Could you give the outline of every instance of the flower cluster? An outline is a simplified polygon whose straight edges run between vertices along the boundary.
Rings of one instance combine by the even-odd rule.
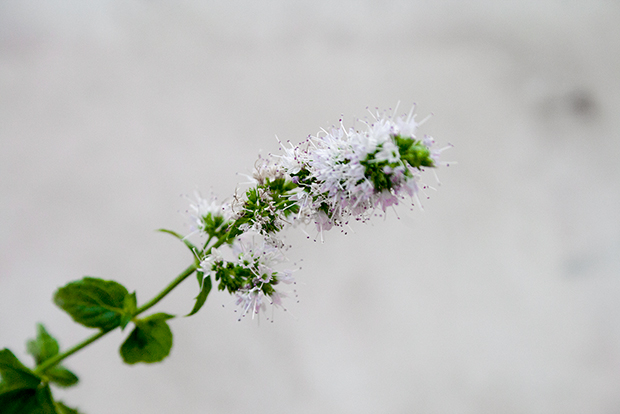
[[[427,135],[418,140],[416,130],[425,121],[417,122],[412,110],[409,114],[397,117],[377,113],[372,120],[361,121],[361,130],[339,126],[309,137],[299,145],[281,145],[283,153],[258,161],[251,182],[252,186],[240,197],[236,196],[231,204],[220,204],[214,201],[201,200],[193,209],[196,213],[198,229],[211,239],[216,238],[217,242],[207,249],[209,242],[204,245],[201,267],[206,277],[213,277],[219,283],[218,288],[236,295],[244,313],[257,314],[268,303],[281,306],[281,294],[276,287],[279,283],[292,281],[291,271],[281,272],[274,270],[274,265],[282,262],[284,245],[278,234],[287,227],[302,224],[314,224],[319,234],[334,227],[347,225],[351,219],[367,221],[378,208],[384,211],[407,197],[419,204],[418,193],[426,187],[421,182],[421,173],[425,168],[438,166],[441,149],[433,149],[434,140]],[[231,244],[235,259],[227,262],[217,248],[225,243]]]
[[[160,362],[169,355],[174,340],[167,321],[176,316],[162,312],[142,316],[192,274],[196,273],[200,289],[189,316],[196,314],[205,303],[215,283],[218,289],[234,295],[241,310],[239,320],[248,315],[253,319],[270,304],[285,309],[281,300],[288,295],[281,290],[282,285],[294,283],[291,270],[279,268],[286,259],[284,253],[290,246],[285,246],[281,233],[288,227],[306,224],[315,225],[319,235],[335,226],[346,226],[351,219],[366,221],[379,209],[384,211],[407,197],[419,204],[418,193],[426,187],[421,184],[421,173],[426,167],[438,167],[441,150],[432,149],[434,143],[431,137],[416,138],[418,124],[412,111],[406,116],[394,117],[376,113],[371,121],[361,121],[362,130],[341,126],[309,137],[300,145],[282,145],[283,154],[258,159],[248,190],[222,203],[214,197],[202,198],[198,193],[189,208],[192,232],[187,237],[166,229],[159,229],[181,240],[194,254],[194,261],[152,299],[139,306],[136,294],[118,282],[88,276],[59,288],[54,295],[54,302],[76,322],[99,331],[76,345],[62,352],[56,340],[39,323],[36,338],[27,342],[27,351],[34,357],[35,367],[29,370],[9,349],[0,350],[0,412],[57,413],[79,412],[52,398],[50,382],[62,387],[77,385],[78,377],[59,363],[63,360],[117,328],[124,329],[131,323],[133,328],[120,347],[120,354],[127,364]],[[197,232],[205,239],[198,246],[189,238]]]
[[[253,317],[266,308],[266,302],[282,307],[281,299],[285,294],[276,290],[276,286],[281,283],[289,284],[293,282],[292,270],[286,270],[280,271],[276,270],[277,265],[285,260],[282,250],[269,243],[263,238],[255,234],[245,233],[237,238],[232,244],[232,250],[236,259],[232,261],[226,261],[219,249],[212,249],[211,254],[205,258],[201,264],[202,268],[207,271],[204,275],[211,276],[219,283],[218,290],[226,290],[237,297],[237,303],[242,309],[242,317],[249,313]]]
[[[286,148],[284,155],[279,156],[279,162],[283,169],[300,188],[295,197],[300,207],[301,216],[315,224],[320,232],[331,229],[335,225],[343,225],[352,217],[358,220],[366,220],[377,207],[384,211],[390,206],[398,204],[405,193],[419,202],[417,194],[420,190],[420,175],[424,168],[437,166],[440,150],[430,149],[435,142],[428,135],[419,141],[414,135],[419,125],[411,112],[408,116],[396,118],[375,116],[374,122],[364,121],[365,130],[346,129],[343,125],[307,139],[303,145]]]
[[[215,196],[205,199],[197,192],[195,194],[196,202],[190,205],[192,221],[191,227],[194,232],[198,232],[206,234],[211,238],[221,238],[225,236],[228,230],[228,223],[231,217],[230,205],[220,203]]]

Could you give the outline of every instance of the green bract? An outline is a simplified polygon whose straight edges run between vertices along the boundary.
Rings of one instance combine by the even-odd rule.
[[[372,183],[375,192],[380,193],[385,190],[391,190],[400,184],[394,181],[391,176],[391,171],[403,165],[402,161],[404,161],[412,167],[419,169],[423,167],[433,167],[434,165],[430,150],[423,143],[412,138],[408,138],[397,135],[391,136],[398,149],[400,160],[391,162],[386,159],[377,160],[376,157],[383,149],[383,144],[379,144],[376,150],[368,154],[365,159],[359,162],[365,167],[364,176]],[[412,177],[412,172],[406,169],[402,173],[407,177]],[[355,184],[359,184],[364,180],[361,180]]]
[[[435,165],[431,155],[430,149],[420,141],[410,138],[403,137],[399,135],[395,135],[394,138],[396,145],[398,146],[401,159],[407,161],[411,166],[416,168],[427,167],[434,167]]]
[[[276,178],[272,180],[266,177],[263,183],[249,189],[246,193],[246,199],[238,218],[232,225],[229,235],[229,243],[237,236],[243,233],[245,225],[250,227],[256,226],[257,231],[265,234],[270,233],[276,233],[281,230],[283,225],[280,217],[286,217],[299,211],[299,207],[295,201],[290,198],[292,192],[298,185],[283,178]]]
[[[223,216],[219,215],[215,215],[210,212],[200,218],[202,223],[202,229],[205,233],[211,237],[222,238],[227,233],[230,222],[226,221]]]
[[[215,280],[219,281],[218,290],[227,290],[230,294],[234,293],[241,288],[247,285],[255,276],[249,268],[237,265],[231,262],[224,262],[220,261],[214,263],[213,268],[215,272]]]
[[[375,152],[367,155],[366,159],[359,162],[365,167],[364,177],[372,182],[375,192],[380,192],[384,190],[389,190],[393,187],[393,183],[389,176],[384,172],[384,168],[387,167],[395,168],[401,165],[398,163],[391,163],[387,160],[377,161],[374,156],[380,151],[379,147]],[[363,178],[355,184],[361,184],[364,180]]]
[[[254,283],[258,276],[252,269],[248,267],[250,263],[244,261],[244,266],[229,262],[225,263],[221,261],[214,263],[213,268],[216,281],[219,281],[218,290],[226,290],[231,294],[236,292],[240,289],[245,288],[249,286],[258,285],[261,291],[267,296],[271,296],[275,291],[272,285],[276,285],[279,282],[277,273],[273,273],[267,278],[265,274],[259,276],[264,279],[269,279],[269,282],[264,282]]]

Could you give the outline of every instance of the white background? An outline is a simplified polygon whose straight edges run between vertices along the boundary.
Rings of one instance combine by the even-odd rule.
[[[434,136],[440,145],[455,144],[443,157],[459,163],[437,171],[442,183],[424,204],[424,212],[404,206],[345,235],[336,230],[325,235],[325,244],[311,242],[299,229],[288,232],[291,259],[303,265],[297,274],[299,301],[287,301],[288,312],[275,311],[275,323],[237,322],[232,297],[214,291],[199,315],[170,321],[175,337],[171,356],[162,364],[126,366],[116,353],[124,337],[117,331],[65,361],[82,378],[79,387],[54,394],[87,413],[613,413],[620,411],[620,116],[620,3],[609,1],[208,1],[1,1],[0,8],[0,343],[31,364],[23,341],[34,336],[36,322],[43,322],[65,349],[90,335],[50,302],[55,288],[86,275],[119,280],[146,302],[192,261],[188,251],[172,237],[154,232],[160,226],[187,233],[187,198],[195,189],[227,198],[250,171],[258,154],[278,150],[274,136],[296,142],[337,122],[342,113],[348,125],[374,107],[408,109],[416,102],[419,118],[434,114],[420,131]],[[189,312],[198,288],[192,277],[153,310],[181,314]]]

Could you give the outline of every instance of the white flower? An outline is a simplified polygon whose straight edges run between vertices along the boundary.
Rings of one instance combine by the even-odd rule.
[[[271,274],[275,272],[274,268],[279,264],[287,260],[280,249],[276,247],[258,234],[244,233],[235,240],[232,245],[233,253],[238,258],[240,263],[247,262],[247,267],[253,271],[257,277],[261,277],[262,271]]]
[[[252,184],[258,184],[260,185],[265,184],[266,180],[274,181],[276,179],[283,177],[283,172],[281,168],[276,164],[272,163],[271,160],[260,157],[255,164],[255,169],[253,173],[252,180]]]
[[[407,115],[396,117],[390,114],[377,112],[371,120],[360,120],[361,129],[345,128],[341,121],[340,126],[309,137],[301,144],[297,146],[279,141],[283,154],[265,158],[259,157],[252,176],[248,176],[251,187],[242,195],[235,194],[230,204],[218,202],[214,196],[203,198],[196,192],[196,201],[190,205],[196,230],[207,234],[209,238],[199,256],[201,260],[199,270],[219,283],[218,289],[234,294],[244,316],[251,312],[252,318],[266,309],[268,304],[282,307],[282,299],[287,295],[279,290],[282,284],[293,283],[292,270],[282,270],[278,268],[286,259],[283,253],[284,243],[279,234],[287,227],[302,224],[314,224],[322,240],[323,232],[335,226],[346,226],[351,220],[366,221],[380,208],[383,212],[398,204],[408,195],[419,205],[419,192],[427,188],[421,181],[423,168],[438,166],[441,152],[447,148],[435,149],[432,137],[416,138],[417,128],[426,121],[417,122],[412,109]],[[234,259],[224,259],[222,249],[232,249]],[[213,239],[219,248],[207,249]]]
[[[236,292],[236,298],[237,296],[236,304],[242,308],[242,316],[244,316],[250,312],[253,318],[260,313],[258,311],[266,311],[266,304],[264,303],[264,299],[265,295],[263,293],[257,286],[248,289],[243,288]]]
[[[398,133],[403,136],[410,137],[414,137],[417,129],[419,125],[423,124],[428,118],[428,117],[419,123],[415,122],[415,113],[414,115],[415,106],[413,106],[409,113],[406,117],[402,116],[397,118],[395,122]]]
[[[297,219],[306,222],[315,222],[318,231],[328,230],[334,225],[344,225],[350,217],[363,221],[371,217],[373,209],[380,208],[385,211],[388,207],[398,204],[402,193],[409,195],[417,201],[421,169],[419,157],[426,157],[423,165],[437,165],[441,150],[430,150],[434,142],[430,136],[418,141],[415,136],[417,129],[424,121],[416,122],[412,109],[407,115],[394,118],[390,115],[377,113],[372,122],[361,121],[365,128],[361,131],[345,128],[341,123],[340,127],[322,131],[316,136],[312,136],[301,146],[281,146],[286,154],[279,156],[278,164],[302,189],[292,197],[297,200],[300,210]],[[406,151],[401,155],[399,147]]]
[[[398,163],[400,160],[400,156],[398,148],[393,141],[389,140],[381,144],[381,149],[375,155],[375,159],[378,161],[387,161],[391,163]]]
[[[384,212],[385,212],[387,208],[393,205],[397,205],[398,203],[398,197],[387,190],[383,190],[377,197],[377,201],[378,203],[381,207]]]
[[[287,296],[282,292],[278,291],[276,287],[279,283],[293,283],[292,270],[275,270],[278,265],[286,260],[282,251],[257,234],[245,234],[238,237],[233,244],[233,252],[238,257],[237,264],[251,271],[254,276],[251,282],[236,291],[237,305],[241,305],[243,314],[251,313],[253,318],[260,310],[266,310],[266,303],[282,307],[281,298]]]
[[[252,320],[256,316],[258,316],[261,311],[265,312],[267,309],[267,303],[285,309],[282,304],[282,299],[288,297],[284,292],[275,291],[270,295],[265,295],[261,289],[257,286],[248,289],[244,288],[236,292],[236,304],[242,308],[242,318],[249,313],[252,315]]]
[[[278,165],[280,165],[284,171],[285,171],[289,174],[295,174],[299,172],[305,165],[307,161],[307,154],[302,151],[299,146],[295,146],[289,141],[287,142],[290,147],[285,146],[278,138],[278,141],[281,147],[279,148],[285,153],[282,155],[274,154],[275,157],[279,158]]]
[[[200,263],[200,270],[202,270],[204,274],[209,274],[213,273],[213,266],[215,263],[225,261],[222,252],[217,248],[212,248],[210,254],[203,259]]]
[[[192,226],[192,230],[197,231],[205,231],[207,226],[209,225],[208,218],[214,219],[217,217],[221,217],[225,223],[230,220],[232,216],[232,211],[229,203],[220,203],[215,195],[211,194],[209,198],[203,198],[199,192],[195,191],[194,194],[196,201],[190,204],[190,214],[193,222]]]

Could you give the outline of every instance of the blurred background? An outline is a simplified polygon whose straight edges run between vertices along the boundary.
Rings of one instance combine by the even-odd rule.
[[[399,114],[416,103],[419,119],[434,114],[419,132],[434,136],[439,145],[454,144],[443,159],[459,163],[437,171],[442,184],[424,201],[424,212],[404,206],[345,235],[337,230],[325,234],[325,244],[312,242],[297,228],[288,232],[291,260],[303,265],[296,275],[298,297],[274,313],[275,323],[238,320],[232,297],[215,291],[199,314],[170,321],[175,338],[171,355],[163,364],[129,366],[122,363],[117,351],[126,333],[114,332],[64,362],[82,378],[78,387],[54,395],[89,414],[108,413],[620,413],[620,75],[620,4],[616,1],[282,1],[21,1],[1,0],[0,11],[0,347],[8,347],[25,362],[32,363],[24,344],[41,321],[66,349],[90,335],[50,302],[56,288],[85,275],[118,280],[146,302],[193,260],[181,242],[153,230],[162,227],[188,233],[188,197],[196,190],[226,199],[250,172],[258,155],[278,151],[276,137],[297,142],[344,117],[345,125],[368,115],[366,107],[393,108],[400,101]],[[152,310],[183,315],[191,309],[198,287],[192,277]]]

